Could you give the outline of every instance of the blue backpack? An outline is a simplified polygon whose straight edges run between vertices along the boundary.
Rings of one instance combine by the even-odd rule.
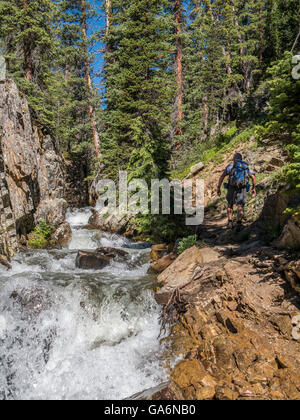
[[[235,164],[232,170],[230,178],[230,184],[235,187],[240,188],[242,188],[247,187],[249,175],[249,164],[246,162],[238,160]]]

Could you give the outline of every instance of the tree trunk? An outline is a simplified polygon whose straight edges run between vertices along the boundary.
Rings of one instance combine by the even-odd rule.
[[[182,129],[180,125],[183,119],[183,113],[182,109],[183,101],[183,75],[182,62],[183,58],[182,47],[182,42],[180,36],[182,33],[182,19],[181,0],[175,0],[175,10],[176,32],[176,74],[177,90],[176,113],[176,124],[175,135],[182,135]]]
[[[246,93],[249,93],[250,89],[250,86],[249,67],[244,59],[242,62],[242,70],[244,77],[244,81],[245,81],[244,85]],[[234,2],[232,0],[232,8],[234,21],[234,25],[238,28],[238,32],[239,30],[239,25],[236,13]],[[240,45],[240,54],[241,56],[245,56],[245,49],[242,45],[243,41],[241,36],[239,32],[238,37]]]
[[[259,11],[260,16],[259,33],[260,44],[259,45],[259,56],[260,66],[262,69],[263,61],[263,13],[262,6],[260,6],[260,13]]]
[[[31,44],[28,36],[23,38],[23,43],[24,63],[24,67],[25,77],[27,81],[31,81],[32,79],[32,69],[31,50]],[[28,0],[24,1],[23,6],[24,12],[28,5]]]
[[[90,72],[90,67],[88,46],[87,27],[86,13],[86,9],[84,4],[84,0],[81,0],[81,26],[83,38],[84,65],[84,70],[85,76],[89,90],[89,101],[92,101],[89,105],[89,113],[91,124],[91,126],[94,143],[96,155],[99,160],[101,158],[99,142],[99,137],[96,124],[95,112],[94,107],[92,103],[93,91],[92,82]]]
[[[111,0],[105,0],[106,2],[106,31],[105,33],[107,38],[109,36],[110,32],[111,25],[112,7]],[[111,44],[107,39],[106,42],[105,50],[106,54],[106,61],[107,63],[111,62],[110,53],[112,52],[112,48]]]
[[[106,0],[106,36],[108,36],[109,35],[110,27],[111,9],[111,0]]]
[[[27,40],[29,39],[24,39],[23,45],[24,55],[24,65],[25,77],[27,81],[31,81],[32,79],[32,70],[31,53],[30,42]]]

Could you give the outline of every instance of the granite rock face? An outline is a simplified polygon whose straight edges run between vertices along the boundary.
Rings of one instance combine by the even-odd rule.
[[[0,253],[10,256],[17,250],[19,240],[23,242],[41,216],[49,222],[48,217],[44,218],[43,213],[50,209],[47,214],[57,229],[64,222],[67,205],[64,199],[65,193],[65,178],[64,163],[56,148],[54,140],[33,122],[26,98],[22,94],[12,80],[6,79],[0,86],[0,216],[1,220],[0,237]]]

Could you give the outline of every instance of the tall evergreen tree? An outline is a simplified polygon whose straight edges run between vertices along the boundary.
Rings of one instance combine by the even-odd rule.
[[[53,114],[48,103],[47,90],[51,80],[52,63],[55,55],[56,47],[53,32],[54,23],[53,19],[54,3],[50,0],[24,0],[20,1],[16,0],[0,0],[0,14],[1,18],[0,29],[0,37],[3,41],[3,50],[7,60],[9,74],[14,77],[21,89],[27,94],[29,102],[32,107],[44,123],[51,127],[53,123]]]
[[[110,51],[107,56],[105,78],[107,108],[105,113],[106,130],[104,140],[106,159],[112,162],[114,176],[119,169],[129,169],[134,177],[149,179],[160,176],[165,173],[168,154],[168,141],[173,90],[172,82],[173,78],[170,68],[170,39],[174,22],[172,15],[167,12],[170,5],[168,0],[142,0],[138,2],[130,3],[123,0],[113,0],[110,32],[106,39],[106,43],[110,45]]]
[[[58,2],[56,35],[58,40],[58,51],[55,64],[56,71],[55,76],[56,80],[52,94],[53,100],[56,105],[56,134],[60,141],[61,147],[67,152],[71,153],[75,150],[81,150],[88,145],[88,141],[90,130],[89,117],[88,119],[87,89],[84,71],[84,54],[82,44],[82,34],[80,18],[81,14],[78,1],[68,0],[63,0]]]
[[[176,26],[175,28],[176,34],[175,40],[176,44],[176,57],[175,61],[176,65],[176,75],[177,89],[176,106],[175,129],[175,135],[182,135],[182,128],[181,126],[183,118],[183,64],[183,51],[182,38],[181,38],[183,30],[182,25],[183,25],[182,0],[175,0],[175,11],[174,9]]]

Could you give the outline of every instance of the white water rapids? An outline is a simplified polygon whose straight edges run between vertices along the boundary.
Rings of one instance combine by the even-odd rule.
[[[166,380],[166,373],[159,360],[163,350],[158,340],[160,307],[156,304],[153,295],[154,278],[147,275],[149,250],[128,250],[131,256],[125,260],[114,261],[105,269],[98,271],[88,271],[75,268],[75,260],[78,249],[93,250],[101,246],[120,248],[125,246],[127,240],[121,237],[84,229],[90,215],[89,208],[68,214],[68,220],[72,227],[73,237],[68,249],[49,251],[28,251],[18,254],[13,261],[13,268],[10,272],[0,266],[0,399],[123,399],[135,393],[154,386]]]

